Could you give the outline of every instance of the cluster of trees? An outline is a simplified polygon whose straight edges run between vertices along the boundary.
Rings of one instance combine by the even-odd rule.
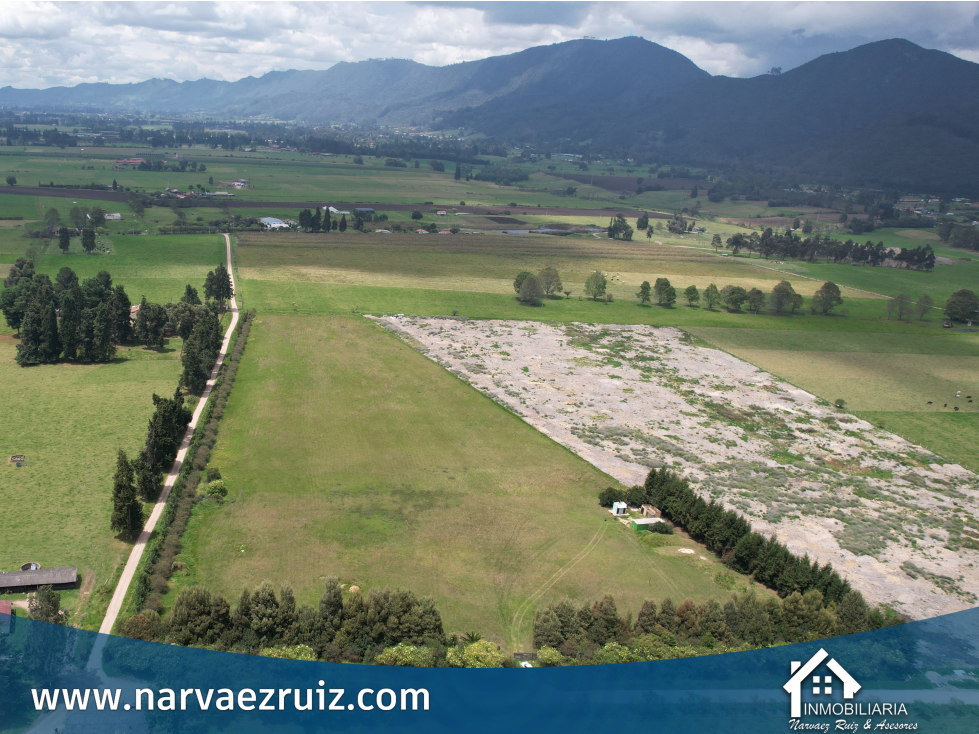
[[[24,366],[61,361],[106,362],[115,356],[116,343],[126,341],[130,336],[130,301],[122,285],[113,287],[110,273],[103,271],[81,283],[71,268],[63,267],[53,283],[48,275],[36,273],[33,261],[19,257],[4,282],[4,289],[0,297],[0,307],[9,326],[20,334],[16,360]]]
[[[828,234],[803,238],[788,230],[781,232],[766,228],[761,234],[754,232],[749,234],[737,233],[726,241],[726,247],[736,254],[743,250],[750,253],[755,252],[768,259],[801,259],[812,263],[818,258],[825,258],[835,263],[848,262],[878,266],[890,260],[892,265],[917,270],[931,270],[935,264],[935,255],[930,245],[902,249],[895,253],[881,242],[875,244],[870,241],[862,244],[849,240],[843,241],[830,238]],[[719,245],[720,236],[716,236],[715,248]]]
[[[641,305],[648,306],[655,297],[658,306],[671,307],[677,302],[677,292],[668,279],[663,277],[656,279],[655,284],[651,287],[648,281],[643,281],[636,295]],[[685,293],[691,305],[699,300],[700,296],[695,286],[689,286]]]
[[[633,229],[626,221],[623,215],[619,214],[615,218],[610,220],[608,231],[608,237],[611,239],[619,239],[631,241],[634,233]],[[647,223],[648,226],[648,218]]]
[[[183,370],[180,385],[193,392],[201,392],[205,387],[223,341],[218,311],[211,304],[205,305],[201,304],[195,290],[188,286],[187,291],[182,299],[170,309],[170,319],[177,333],[183,340],[181,359]]]
[[[155,393],[152,397],[155,407],[154,413],[148,424],[147,437],[143,448],[135,459],[129,460],[124,451],[119,449],[112,493],[113,505],[111,520],[112,529],[120,532],[123,537],[133,539],[137,537],[143,525],[142,502],[153,502],[159,494],[162,477],[175,460],[185,429],[191,418],[191,411],[184,406],[184,400],[178,389],[172,399],[161,398]]]
[[[938,232],[940,239],[954,247],[959,248],[979,251],[979,228],[969,223],[955,224],[949,220],[939,225]]]
[[[74,135],[60,131],[56,128],[52,129],[32,129],[25,127],[16,127],[13,120],[7,122],[2,134],[6,139],[6,146],[25,145],[38,146],[77,147],[77,139]],[[104,145],[104,139],[100,138],[93,144]]]
[[[706,502],[696,494],[685,478],[665,468],[650,470],[643,485],[633,487],[624,492],[611,487],[599,493],[599,504],[610,508],[613,502],[626,500],[630,505],[650,504],[660,509],[664,517],[683,529],[692,537],[720,556],[734,570],[753,576],[756,581],[774,590],[783,598],[795,592],[802,594],[814,589],[818,590],[827,602],[839,603],[851,588],[828,564],[821,566],[807,557],[797,557],[774,538],[769,539],[753,531],[749,523],[737,513],[714,501]]]
[[[489,181],[502,186],[508,186],[516,182],[526,180],[530,177],[528,173],[519,168],[502,165],[488,165],[473,174],[472,178],[482,181]]]
[[[712,599],[699,604],[688,598],[678,605],[669,597],[658,605],[650,599],[644,602],[634,622],[629,614],[624,618],[618,613],[614,599],[608,595],[590,606],[586,604],[577,609],[566,600],[537,611],[533,625],[534,646],[538,649],[538,664],[547,667],[584,664],[631,662],[690,657],[715,652],[739,651],[787,643],[805,642],[878,629],[901,622],[895,615],[887,615],[878,608],[871,609],[858,591],[849,590],[838,602],[827,601],[817,589],[804,593],[794,592],[785,598],[761,597],[751,591],[738,594],[724,604]]]
[[[161,159],[154,161],[144,161],[137,165],[137,170],[142,171],[169,172],[204,172],[208,169],[205,164],[194,161],[181,160],[168,163]]]
[[[299,213],[298,222],[300,228],[305,232],[345,232],[349,226],[344,213],[339,219],[332,219],[328,209],[312,211],[305,209]],[[375,221],[386,221],[388,217],[384,214],[374,214],[359,212],[355,212],[353,228],[362,232],[366,222]]]
[[[539,306],[545,297],[550,298],[560,297],[563,287],[559,272],[554,267],[545,267],[536,274],[526,271],[522,271],[516,276],[513,285],[519,301],[530,305]],[[566,291],[565,296],[570,297],[571,291]]]
[[[944,309],[947,317],[952,320],[965,322],[979,320],[979,298],[974,291],[967,289],[961,289],[953,294],[947,301]]]
[[[30,595],[28,602],[28,615],[30,619],[58,625],[64,625],[69,615],[69,611],[61,608],[61,595],[49,585],[45,585],[38,588],[36,592]]]
[[[181,645],[250,652],[284,646],[304,645],[312,649],[316,658],[334,662],[371,660],[385,649],[401,644],[444,646],[447,641],[440,614],[433,600],[404,590],[374,589],[365,597],[355,590],[344,600],[342,587],[336,578],[329,578],[317,607],[297,605],[292,589],[286,585],[278,594],[267,582],[254,591],[243,589],[234,610],[224,597],[201,586],[192,586],[181,590],[167,619],[163,622],[155,611],[145,610],[126,621],[122,631],[129,637],[147,640],[159,640]]]
[[[105,224],[105,211],[99,207],[91,208],[74,206],[68,216],[70,227],[64,223],[58,210],[53,206],[45,210],[40,222],[31,223],[24,226],[27,237],[36,238],[51,239],[57,237],[60,249],[66,254],[70,246],[70,238],[73,233],[81,232],[83,248],[90,254],[96,247],[95,235],[97,230],[101,230]]]
[[[683,215],[682,211],[676,211],[667,224],[667,229],[670,233],[677,234],[682,234],[689,231],[692,231],[695,225],[695,220],[692,219],[688,221]],[[652,234],[652,228],[647,229],[647,238],[651,238]]]
[[[907,294],[903,293],[887,301],[887,312],[888,320],[895,316],[899,321],[906,320],[910,322],[913,316],[917,316],[919,320],[923,320],[933,306],[933,301],[932,297],[926,294],[921,296],[916,302]]]

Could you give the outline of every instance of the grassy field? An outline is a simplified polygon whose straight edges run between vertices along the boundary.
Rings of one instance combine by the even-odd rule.
[[[82,577],[82,589],[63,594],[63,605],[79,613],[72,621],[87,628],[96,628],[112,591],[110,582],[129,547],[110,531],[111,485],[117,449],[122,448],[132,455],[141,447],[152,410],[151,394],[171,395],[180,375],[179,340],[173,340],[162,352],[122,347],[116,360],[106,365],[47,365],[24,369],[15,364],[15,340],[7,333],[0,337],[0,382],[4,387],[4,403],[0,425],[0,484],[3,488],[3,510],[0,514],[0,570],[14,570],[27,561],[37,561],[44,567],[77,566]],[[9,455],[26,453],[27,465],[19,468],[7,462]]]
[[[643,598],[725,598],[730,592],[712,581],[721,567],[709,554],[680,556],[675,545],[696,546],[679,538],[663,548],[641,543],[639,535],[614,521],[597,505],[596,492],[614,481],[359,315],[310,317],[261,314],[254,326],[211,462],[220,467],[231,492],[224,506],[200,505],[185,536],[183,560],[189,567],[172,578],[173,591],[194,580],[235,599],[243,585],[292,583],[301,602],[315,603],[327,574],[361,587],[398,586],[436,597],[449,631],[476,630],[515,649],[527,648],[535,603],[568,596],[581,603],[611,592],[622,610],[637,612]]]
[[[738,313],[679,305],[673,309],[639,307],[635,295],[639,282],[665,275],[680,292],[689,284],[737,284],[770,290],[779,279],[788,278],[800,293],[811,294],[822,278],[884,294],[932,292],[939,306],[951,291],[970,286],[972,260],[938,267],[931,273],[843,265],[788,263],[779,266],[756,257],[719,257],[706,249],[707,237],[669,238],[663,246],[648,242],[612,243],[602,239],[531,236],[389,236],[350,234],[345,236],[243,235],[236,251],[245,302],[265,312],[324,313],[366,312],[447,315],[455,311],[466,317],[600,323],[636,323],[679,326],[828,400],[842,399],[862,416],[968,467],[979,468],[973,447],[979,440],[978,404],[962,400],[957,413],[949,400],[959,390],[979,397],[975,376],[979,361],[979,334],[943,329],[938,309],[910,323],[887,319],[885,300],[844,288],[846,316],[783,315]],[[536,270],[548,265],[558,268],[573,297],[547,301],[540,309],[520,305],[514,298],[510,279],[521,270]],[[596,268],[608,273],[614,302],[608,305],[581,298],[585,276]],[[906,236],[883,231],[880,236],[911,242]]]
[[[108,589],[128,546],[114,538],[109,526],[111,478],[119,447],[131,454],[140,448],[152,409],[151,394],[171,395],[180,376],[180,339],[172,339],[162,352],[137,347],[120,347],[116,361],[105,365],[48,365],[24,369],[14,363],[16,340],[4,322],[0,327],[0,382],[4,387],[5,402],[0,423],[0,453],[5,512],[0,513],[0,569],[10,570],[31,559],[47,567],[77,565],[83,578],[83,589],[65,594],[64,604],[81,614],[72,622],[95,628],[110,597],[98,591]],[[114,283],[124,285],[133,303],[145,295],[156,302],[180,298],[187,283],[194,283],[201,290],[205,273],[223,260],[224,246],[221,236],[113,237],[110,255],[63,254],[56,248],[40,257],[39,270],[54,277],[62,266],[70,266],[83,280],[104,269],[112,275]],[[16,452],[28,455],[28,465],[19,469],[5,460]]]
[[[49,274],[53,279],[61,268],[67,266],[73,269],[82,280],[94,276],[101,270],[106,270],[112,275],[114,282],[122,282],[131,300],[136,304],[144,294],[149,300],[160,302],[180,299],[187,283],[193,284],[201,294],[206,273],[224,260],[224,241],[221,235],[133,236],[116,235],[109,238],[114,252],[109,255],[63,254],[56,244],[48,247],[39,264],[39,271]]]

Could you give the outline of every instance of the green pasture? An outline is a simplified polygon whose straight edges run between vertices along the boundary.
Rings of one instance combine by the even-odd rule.
[[[48,247],[39,264],[39,270],[54,278],[62,267],[69,266],[83,279],[95,276],[100,270],[106,270],[113,276],[113,282],[124,285],[131,300],[136,304],[144,294],[151,301],[166,302],[179,299],[183,294],[186,284],[191,283],[201,294],[206,273],[225,260],[224,238],[220,235],[132,236],[118,236],[110,237],[114,254],[106,255],[75,253],[63,254],[55,242]]]
[[[171,395],[180,375],[179,340],[172,340],[161,352],[135,347],[120,347],[116,361],[102,365],[60,364],[23,368],[14,363],[16,341],[5,327],[0,338],[0,383],[5,387],[0,429],[0,484],[3,488],[3,510],[0,514],[0,570],[15,570],[29,560],[47,568],[77,565],[82,581],[79,589],[63,593],[63,605],[75,611],[72,624],[96,630],[113,591],[112,580],[129,549],[110,529],[111,489],[117,449],[122,448],[131,456],[140,449],[153,408],[151,394]],[[26,454],[27,465],[19,468],[6,461],[11,454]]]
[[[979,334],[942,328],[943,317],[937,308],[909,323],[887,318],[886,300],[844,288],[845,303],[836,316],[809,315],[808,303],[794,316],[685,307],[682,296],[675,308],[640,307],[635,296],[639,280],[665,275],[680,292],[690,283],[753,284],[768,292],[783,277],[807,295],[823,281],[800,278],[801,272],[782,272],[758,257],[720,257],[703,248],[706,236],[668,239],[679,246],[538,236],[387,236],[352,234],[345,237],[304,235],[242,235],[236,253],[245,304],[267,313],[401,313],[423,315],[458,315],[482,319],[523,319],[561,322],[620,323],[678,326],[828,400],[844,399],[855,412],[965,466],[978,467],[971,445],[977,444],[975,402],[942,408],[958,389],[979,399]],[[912,282],[914,295],[932,289],[940,306],[946,294],[970,284],[958,279],[972,264],[939,266],[934,273],[795,262],[782,266],[885,294],[902,292]],[[549,266],[557,267],[573,297],[546,300],[540,308],[517,303],[510,284],[516,272]],[[612,304],[582,298],[584,278],[595,268],[608,273]]]
[[[180,560],[189,566],[172,577],[170,599],[185,583],[200,582],[234,600],[244,585],[254,587],[265,580],[294,586],[300,603],[316,603],[327,575],[364,588],[399,586],[436,599],[448,631],[477,630],[512,649],[527,649],[535,607],[567,596],[581,604],[611,592],[621,609],[636,613],[644,598],[724,598],[730,593],[713,581],[721,566],[710,554],[679,555],[675,546],[697,546],[678,537],[663,547],[642,543],[640,534],[614,521],[597,503],[596,492],[614,481],[360,315],[310,317],[260,313],[253,329],[210,463],[220,468],[230,491],[223,506],[199,505],[185,536]]]
[[[979,333],[942,330],[911,324],[906,332],[839,333],[695,327],[689,329],[694,335],[827,400],[845,399],[847,409],[863,418],[975,471],[979,468]]]

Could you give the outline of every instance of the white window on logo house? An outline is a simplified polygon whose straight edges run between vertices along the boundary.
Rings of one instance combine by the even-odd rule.
[[[830,655],[823,649],[821,649],[804,664],[799,661],[791,661],[790,670],[793,675],[783,687],[790,695],[790,717],[800,719],[802,710],[802,689],[804,684],[811,680],[813,696],[832,696],[834,677],[843,684],[843,698],[849,700],[861,689],[861,685],[834,659],[826,660]],[[819,669],[825,662],[827,671],[820,673]]]

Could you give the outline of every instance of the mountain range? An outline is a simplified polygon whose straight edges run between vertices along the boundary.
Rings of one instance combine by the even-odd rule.
[[[785,73],[747,78],[712,76],[681,54],[643,39],[632,37],[606,41],[585,39],[528,49],[518,53],[440,67],[404,60],[375,60],[337,64],[326,71],[276,71],[234,82],[153,80],[132,84],[86,84],[37,90],[0,88],[0,107],[151,112],[239,119],[253,117],[321,123],[355,123],[360,125],[462,127],[493,136],[558,149],[585,142],[593,149],[654,161],[788,170],[842,183],[921,190],[978,192],[979,184],[979,65],[899,39],[881,41],[821,57]]]

